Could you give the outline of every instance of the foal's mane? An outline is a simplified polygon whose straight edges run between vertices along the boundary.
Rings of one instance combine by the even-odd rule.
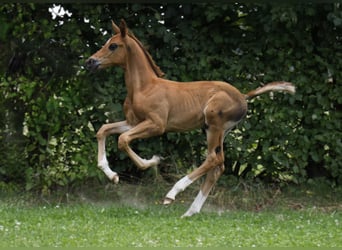
[[[158,66],[157,66],[152,57],[150,54],[139,40],[135,37],[133,33],[129,31],[128,33],[129,37],[131,37],[139,46],[142,50],[147,59],[156,75],[159,77],[163,77],[165,75]]]

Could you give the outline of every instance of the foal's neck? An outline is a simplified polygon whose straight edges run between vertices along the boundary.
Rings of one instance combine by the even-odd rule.
[[[158,78],[151,66],[143,51],[137,43],[133,41],[131,41],[127,50],[127,60],[125,70],[125,81],[128,93],[128,98],[132,98],[134,94],[138,93],[152,84],[154,79]]]

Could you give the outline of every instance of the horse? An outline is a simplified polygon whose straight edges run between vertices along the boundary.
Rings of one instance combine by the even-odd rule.
[[[155,155],[150,159],[143,159],[129,146],[133,140],[161,135],[168,132],[181,132],[201,128],[205,129],[207,141],[207,153],[205,161],[190,173],[178,180],[166,195],[162,203],[168,205],[175,201],[176,195],[184,190],[191,184],[206,174],[205,180],[201,185],[198,194],[189,208],[181,217],[188,217],[200,212],[212,188],[224,171],[224,155],[223,144],[225,136],[233,128],[247,115],[247,100],[264,93],[272,91],[295,93],[295,88],[292,83],[283,81],[275,81],[244,94],[230,84],[222,81],[209,81],[179,82],[164,79],[164,74],[154,61],[149,53],[128,28],[126,22],[122,19],[118,27],[112,20],[112,27],[114,34],[100,49],[86,60],[85,65],[88,70],[94,71],[113,66],[120,66],[124,71],[124,76],[127,93],[123,106],[125,120],[103,125],[98,131],[96,135],[98,143],[98,166],[110,180],[116,183],[120,182],[118,174],[110,169],[106,155],[105,143],[106,137],[112,134],[120,134],[118,138],[118,148],[126,152],[130,158],[139,169],[144,170],[159,164],[162,158]]]

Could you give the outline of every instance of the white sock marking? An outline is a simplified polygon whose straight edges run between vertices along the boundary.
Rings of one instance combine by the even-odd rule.
[[[203,205],[207,198],[208,197],[204,195],[201,190],[200,190],[198,194],[192,204],[188,210],[182,217],[188,217],[193,215],[194,214],[199,213]]]
[[[110,180],[113,180],[114,176],[117,176],[117,173],[112,171],[109,167],[108,162],[106,158],[106,156],[103,156],[102,160],[98,163],[98,166],[105,174]]]
[[[180,192],[181,192],[193,182],[188,176],[186,176],[184,177],[178,181],[168,193],[165,197],[173,200],[175,200],[175,196]]]
[[[148,159],[143,159],[141,158],[142,165],[146,168],[153,166],[157,166],[160,162],[160,157],[154,155],[151,159],[147,160]]]

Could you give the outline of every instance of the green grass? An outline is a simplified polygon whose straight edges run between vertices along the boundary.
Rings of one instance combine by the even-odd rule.
[[[114,191],[108,191],[103,198],[100,193],[95,201],[95,193],[91,195],[92,200],[83,193],[77,197],[73,195],[63,196],[63,200],[58,198],[51,199],[32,197],[25,195],[3,195],[0,204],[0,247],[40,247],[44,246],[71,247],[88,247],[137,246],[152,247],[156,246],[171,247],[175,246],[186,247],[199,246],[212,247],[253,247],[282,246],[286,247],[313,246],[342,247],[342,216],[340,202],[335,200],[326,206],[316,203],[316,199],[298,205],[298,193],[295,199],[290,201],[288,196],[277,198],[281,205],[273,205],[263,209],[223,209],[223,205],[217,205],[213,196],[201,214],[185,219],[179,218],[188,206],[188,201],[180,202],[168,207],[160,206],[154,199],[143,201],[139,199],[130,202],[123,202],[123,197],[134,197],[144,190],[138,186],[135,193],[125,193],[123,188],[117,188],[121,194],[120,202]]]

